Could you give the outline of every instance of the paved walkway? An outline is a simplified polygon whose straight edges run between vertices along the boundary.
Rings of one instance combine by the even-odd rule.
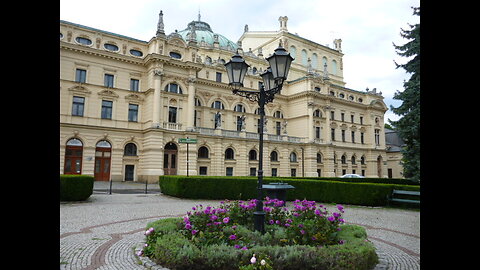
[[[165,269],[161,267],[151,267],[144,265],[145,259],[140,259],[133,253],[144,245],[144,231],[147,223],[161,218],[185,215],[195,204],[212,205],[219,205],[218,201],[180,199],[162,195],[158,192],[130,194],[115,193],[111,195],[100,190],[96,183],[94,194],[85,202],[60,202],[60,269],[110,269],[114,270],[127,269]],[[396,209],[352,206],[345,205],[344,219],[348,223],[361,225],[365,227],[369,238],[375,245],[380,258],[380,262],[375,269],[420,269],[420,211]],[[333,211],[335,206],[326,206]],[[124,184],[123,191],[128,190]]]

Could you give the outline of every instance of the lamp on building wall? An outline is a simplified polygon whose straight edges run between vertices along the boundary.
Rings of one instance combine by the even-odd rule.
[[[291,63],[295,59],[281,46],[274,50],[274,54],[266,58],[270,65],[265,72],[260,75],[263,81],[260,85],[258,91],[245,90],[241,90],[245,76],[249,66],[237,52],[230,61],[225,64],[229,81],[229,85],[233,88],[233,94],[245,97],[251,101],[257,102],[259,106],[260,123],[259,136],[259,161],[256,210],[254,213],[254,229],[263,233],[265,232],[265,213],[263,209],[263,136],[265,112],[264,108],[266,104],[273,101],[275,94],[281,91],[284,82],[287,78]]]

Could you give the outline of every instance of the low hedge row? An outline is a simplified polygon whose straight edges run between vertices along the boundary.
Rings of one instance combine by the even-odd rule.
[[[60,175],[60,201],[78,201],[85,200],[89,198],[93,192],[93,188],[94,178],[93,176],[81,175]]]
[[[387,184],[408,185],[420,185],[420,183],[419,182],[407,179],[395,178],[351,178],[331,177],[298,177],[302,179],[317,180],[335,181],[346,182],[367,183],[380,183]],[[280,177],[288,179],[290,177]]]
[[[296,188],[287,191],[287,200],[293,200],[297,198],[325,202],[372,206],[382,206],[387,204],[387,195],[391,194],[393,189],[411,190],[420,191],[420,186],[373,183],[360,183],[306,179],[265,177],[264,184],[271,182],[281,182],[288,183]],[[218,199],[245,200],[256,198],[257,177],[236,177],[214,176],[160,176],[159,181],[160,189],[163,194],[182,198],[203,199]]]

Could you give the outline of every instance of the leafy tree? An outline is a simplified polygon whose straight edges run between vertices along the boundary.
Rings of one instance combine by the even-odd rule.
[[[403,157],[402,161],[404,169],[404,176],[413,180],[420,181],[420,23],[413,25],[409,24],[410,30],[401,29],[401,36],[409,41],[403,45],[398,46],[393,44],[397,54],[403,57],[414,57],[405,64],[398,64],[395,62],[396,68],[402,68],[411,75],[410,79],[403,83],[404,90],[401,92],[397,90],[393,98],[397,100],[401,100],[402,104],[397,108],[390,106],[392,112],[402,117],[396,121],[389,120],[390,124],[398,131],[399,135],[405,143],[405,145],[402,150]],[[412,7],[414,15],[420,16],[420,7]]]

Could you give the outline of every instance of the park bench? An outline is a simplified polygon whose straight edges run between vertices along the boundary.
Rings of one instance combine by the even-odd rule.
[[[393,189],[391,196],[387,195],[387,200],[389,203],[392,202],[409,203],[416,204],[420,205],[420,192],[418,191],[411,191],[401,190],[397,190]],[[401,195],[418,196],[418,200],[407,199],[401,198],[397,198],[396,195]]]

